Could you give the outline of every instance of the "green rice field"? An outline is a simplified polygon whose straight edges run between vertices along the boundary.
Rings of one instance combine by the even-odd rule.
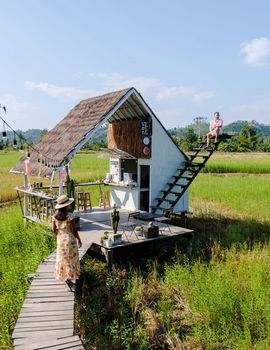
[[[203,172],[210,173],[236,173],[259,174],[270,174],[270,153],[214,153],[207,163],[207,164]]]
[[[204,234],[199,241],[213,232],[221,231],[219,238],[226,234],[228,242],[241,242],[237,249],[232,246],[224,249],[213,239],[208,248],[213,256],[208,264],[200,262],[206,250],[197,243],[195,260],[183,264],[177,261],[174,265],[163,266],[164,276],[153,278],[153,270],[147,279],[139,275],[131,277],[125,288],[124,311],[132,317],[125,320],[125,329],[121,331],[115,320],[108,326],[107,333],[118,341],[118,332],[127,344],[123,349],[131,349],[134,344],[140,349],[148,349],[166,338],[177,349],[262,349],[267,349],[270,344],[270,326],[268,301],[269,295],[269,256],[268,230],[270,214],[269,199],[270,177],[270,154],[231,154],[217,153],[210,160],[203,174],[199,175],[189,189],[189,204],[195,220],[214,220],[212,224],[204,223]],[[12,349],[10,336],[29,284],[27,274],[34,272],[40,261],[55,249],[55,239],[49,230],[36,224],[24,225],[18,203],[0,209],[0,307],[2,311],[0,315],[0,349]],[[104,178],[109,166],[107,154],[93,153],[78,153],[73,159],[71,177],[78,182],[96,181]],[[9,169],[15,164],[21,155],[19,152],[0,153],[0,204],[16,198],[15,186],[22,185],[23,177],[9,173]],[[251,237],[254,232],[259,238],[263,235],[265,245],[254,246],[252,252],[243,241],[242,237]],[[180,339],[175,337],[175,332],[187,332],[185,324],[186,320],[192,330],[185,343]],[[91,186],[92,205],[98,205],[99,195],[98,186]],[[168,333],[159,337],[159,330],[154,328],[155,323]],[[31,180],[48,183],[42,179],[34,178]],[[95,288],[92,298],[96,299]],[[101,311],[97,308],[97,316]],[[181,310],[186,310],[184,316]]]

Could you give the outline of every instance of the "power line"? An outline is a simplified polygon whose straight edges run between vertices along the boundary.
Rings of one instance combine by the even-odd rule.
[[[16,136],[17,136],[21,142],[22,142],[27,145],[28,149],[27,155],[30,159],[30,153],[29,149],[33,150],[39,155],[38,162],[43,162],[41,163],[46,165],[45,166],[56,168],[58,165],[56,160],[45,155],[27,141],[25,137],[23,137],[23,135],[17,133],[4,118],[0,115],[0,118],[3,122],[3,138],[7,137],[6,130],[6,126],[12,131],[13,131],[14,136],[14,140],[13,141],[15,146]],[[1,110],[2,108],[6,115],[6,112],[7,111],[6,107],[0,104],[0,108]],[[53,165],[49,164],[53,162]]]

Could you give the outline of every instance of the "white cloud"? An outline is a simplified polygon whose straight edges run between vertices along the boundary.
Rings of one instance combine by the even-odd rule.
[[[12,94],[5,94],[1,96],[0,95],[0,99],[1,105],[5,106],[7,110],[7,112],[18,113],[22,113],[28,111],[32,111],[37,110],[37,107],[36,107],[25,101],[24,101],[22,97]]]
[[[175,100],[181,98],[185,98],[199,104],[204,102],[214,97],[215,96],[214,92],[210,91],[199,91],[193,87],[181,85],[177,86],[169,87],[165,84],[159,79],[154,77],[134,76],[126,74],[115,73],[109,73],[89,74],[90,77],[98,79],[103,87],[105,87],[111,91],[134,86],[139,92],[144,93],[152,94],[156,100],[160,101],[171,100]]]
[[[257,38],[252,40],[248,42],[242,43],[241,48],[241,52],[244,56],[244,62],[247,64],[257,67],[270,67],[270,41],[269,39],[265,37],[260,37],[262,38]]]
[[[246,104],[242,104],[236,105],[231,107],[232,112],[236,113],[249,115],[251,114],[255,114],[259,116],[261,114],[267,113],[270,114],[270,103],[264,102],[253,102],[255,103]]]
[[[138,90],[143,93],[148,92],[155,91],[161,88],[162,84],[158,78],[150,77],[138,76],[134,76],[126,74],[122,74],[115,72],[110,73],[102,73],[94,74],[92,73],[88,76],[96,78],[100,80],[102,86],[107,88],[111,91],[117,90],[130,87],[134,87]]]
[[[213,98],[215,96],[214,92],[210,91],[198,91],[194,88],[187,86],[176,86],[178,87],[166,88],[161,89],[157,95],[157,99],[161,101],[164,100],[182,98],[187,98],[192,100],[193,102],[198,103],[202,103],[208,100]]]
[[[89,98],[95,96],[99,94],[100,93],[95,90],[91,89],[78,89],[71,87],[67,87],[59,86],[45,82],[36,83],[32,81],[25,81],[25,86],[29,89],[33,90],[37,90],[45,93],[50,96],[54,97],[58,97],[66,99],[71,100],[77,101],[85,98]]]

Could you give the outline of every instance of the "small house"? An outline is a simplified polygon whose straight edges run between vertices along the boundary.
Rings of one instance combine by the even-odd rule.
[[[134,88],[126,89],[83,100],[74,107],[65,118],[43,137],[41,141],[29,151],[31,175],[50,177],[61,170],[64,166],[66,161],[71,159],[95,134],[105,123],[107,127],[108,148],[106,150],[109,154],[110,159],[108,171],[104,182],[110,187],[110,204],[130,210],[140,210],[150,212],[157,212],[170,207],[175,211],[188,211],[188,192],[183,179],[177,180],[179,169],[183,168],[188,159],[168,133],[156,115],[138,91]],[[25,174],[25,161],[28,155],[25,155],[11,171],[15,173]]]

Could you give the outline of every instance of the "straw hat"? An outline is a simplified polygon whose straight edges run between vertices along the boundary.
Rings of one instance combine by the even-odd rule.
[[[55,207],[55,209],[59,209],[67,206],[71,204],[74,200],[74,198],[69,198],[65,195],[62,195],[58,197],[56,201],[57,201],[57,203]]]

